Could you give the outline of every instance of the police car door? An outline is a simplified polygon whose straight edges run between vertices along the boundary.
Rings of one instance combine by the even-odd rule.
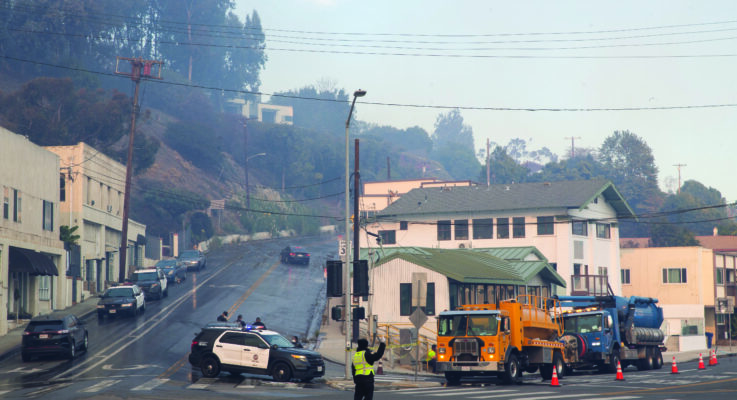
[[[243,358],[244,366],[266,370],[268,367],[270,346],[261,338],[257,335],[252,333],[244,333],[245,341],[245,346],[243,354]]]
[[[242,360],[248,356],[247,347],[244,347],[244,336],[241,332],[227,331],[218,338],[214,344],[213,351],[218,357],[221,363],[224,364],[239,366],[248,366]]]

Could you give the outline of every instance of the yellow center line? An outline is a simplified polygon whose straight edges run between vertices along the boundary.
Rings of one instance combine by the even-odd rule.
[[[613,392],[602,394],[607,396],[627,394],[638,394],[656,391],[671,390],[691,387],[708,385],[728,382],[737,381],[737,378],[729,378],[725,379],[703,382],[677,385],[662,387],[647,389],[640,389],[627,391]]]

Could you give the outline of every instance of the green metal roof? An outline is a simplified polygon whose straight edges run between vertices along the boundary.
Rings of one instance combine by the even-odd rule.
[[[507,260],[490,254],[493,249],[472,250],[468,249],[448,249],[405,247],[393,247],[377,250],[373,253],[374,266],[382,265],[395,259],[401,259],[437,272],[461,283],[502,284],[525,285],[534,277],[539,274],[549,281],[565,288],[565,282],[553,269],[545,259],[538,261],[524,261],[519,259]],[[522,248],[515,253],[511,248],[501,249],[510,254],[518,255],[525,253],[538,252],[534,247]],[[369,255],[367,249],[361,249],[361,259],[367,259]]]
[[[522,247],[509,247],[487,248],[474,248],[470,250],[476,251],[485,252],[496,257],[508,260],[516,260],[525,261],[530,255],[534,255],[537,260],[546,261],[548,260],[535,246],[524,246]]]
[[[500,212],[513,210],[566,209],[583,209],[601,193],[616,211],[618,217],[634,217],[634,213],[621,195],[610,181],[602,179],[587,180],[509,184],[500,184],[484,186],[433,187],[412,189],[376,215],[379,219],[400,216],[417,216],[428,214],[471,213]]]

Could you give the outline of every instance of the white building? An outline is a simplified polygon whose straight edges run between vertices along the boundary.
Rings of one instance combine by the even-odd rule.
[[[28,318],[71,305],[68,279],[65,273],[66,255],[63,244],[59,238],[59,158],[54,154],[34,144],[24,137],[0,127],[0,228],[0,335],[6,334],[8,330],[25,323]]]
[[[483,186],[434,187],[413,189],[368,220],[365,230],[360,236],[361,248],[377,247],[377,236],[383,247],[429,247],[453,249],[462,248],[535,247],[547,258],[558,273],[566,280],[569,294],[602,294],[607,292],[609,284],[614,294],[621,294],[620,274],[618,218],[634,218],[634,213],[611,182],[604,180],[583,180]]]

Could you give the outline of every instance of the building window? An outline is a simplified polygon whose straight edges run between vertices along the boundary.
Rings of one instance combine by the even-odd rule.
[[[588,225],[587,221],[572,221],[572,234],[580,236],[588,236],[588,228],[587,230]]]
[[[454,220],[455,230],[455,239],[458,240],[467,240],[469,236],[468,233],[468,220]]]
[[[64,202],[65,200],[66,189],[65,180],[65,176],[62,172],[62,174],[60,174],[60,202]]]
[[[525,236],[525,218],[523,217],[514,217],[513,220],[513,237],[516,238],[524,238]]]
[[[687,275],[686,268],[663,268],[663,283],[687,283]]]
[[[537,235],[554,235],[554,217],[550,216],[544,216],[542,217],[537,217]]]
[[[497,238],[503,239],[505,238],[509,238],[509,219],[507,218],[497,218]]]
[[[439,241],[444,240],[451,240],[451,220],[441,220],[437,222],[437,238]]]
[[[9,189],[8,187],[4,187],[3,196],[3,218],[5,219],[9,219]]]
[[[426,290],[426,306],[424,311],[426,315],[430,316],[435,315],[435,282],[428,282]]]
[[[609,224],[605,224],[597,223],[596,226],[596,232],[597,238],[602,238],[609,239],[611,236],[610,230],[610,226]]]
[[[602,266],[598,267],[598,275],[605,276],[609,275],[608,274],[608,267],[600,267]]]
[[[396,244],[396,237],[395,230],[379,230],[378,233],[380,237],[382,245],[383,244]]]
[[[43,200],[43,213],[42,222],[43,230],[53,231],[53,218],[54,204],[51,202]]]
[[[44,276],[39,276],[39,300],[46,301],[50,300],[50,276],[46,275],[42,275]]]
[[[22,222],[21,213],[21,207],[22,201],[21,194],[17,189],[13,189],[13,221],[16,222]]]
[[[724,268],[716,268],[716,283],[721,285],[722,284],[724,283]]]
[[[406,221],[400,221],[400,230],[408,230],[408,222]]]
[[[621,283],[624,284],[631,284],[630,277],[630,269],[621,269]]]
[[[400,283],[400,316],[409,316],[411,313],[411,306],[412,284],[410,283]]]
[[[493,219],[489,218],[487,219],[473,219],[473,239],[493,239]]]

